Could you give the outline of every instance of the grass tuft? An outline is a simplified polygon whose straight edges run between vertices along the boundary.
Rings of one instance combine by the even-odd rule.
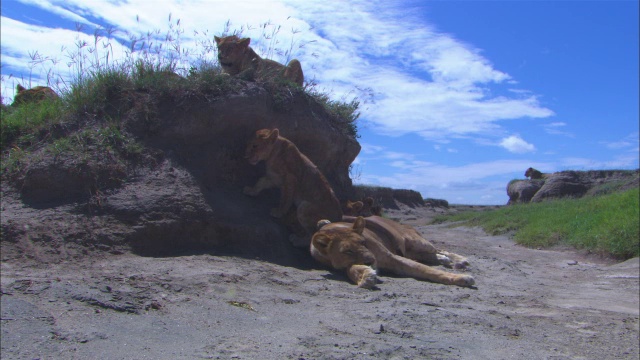
[[[546,247],[561,244],[623,259],[640,256],[640,196],[638,188],[599,196],[591,196],[578,199],[566,199],[537,203],[511,205],[494,211],[478,212],[467,212],[437,217],[435,222],[462,221],[461,225],[481,226],[487,233],[494,235],[512,233],[515,241],[520,244],[531,247]]]

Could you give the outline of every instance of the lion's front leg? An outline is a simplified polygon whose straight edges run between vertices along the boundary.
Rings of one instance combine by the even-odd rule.
[[[262,191],[266,189],[274,187],[275,185],[271,179],[267,176],[262,176],[256,183],[253,187],[247,186],[243,189],[244,194],[252,196],[256,196]]]
[[[368,289],[372,288],[376,285],[378,281],[376,271],[368,265],[353,265],[346,271],[349,279],[360,287]]]
[[[286,214],[289,210],[293,204],[295,192],[296,181],[295,177],[287,176],[284,180],[281,187],[281,191],[280,206],[277,208],[271,210],[271,215],[277,218],[280,218]]]

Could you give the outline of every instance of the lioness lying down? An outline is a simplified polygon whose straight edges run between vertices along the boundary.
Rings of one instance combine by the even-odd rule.
[[[378,282],[375,268],[392,273],[448,285],[470,286],[476,283],[472,276],[447,272],[422,264],[443,265],[464,268],[468,263],[466,259],[460,255],[438,250],[412,227],[403,225],[391,220],[376,216],[365,218],[344,216],[342,222],[331,223],[327,220],[321,220],[318,224],[318,230],[313,236],[310,248],[311,254],[320,263],[338,270],[346,270],[349,279],[360,287],[371,288]]]

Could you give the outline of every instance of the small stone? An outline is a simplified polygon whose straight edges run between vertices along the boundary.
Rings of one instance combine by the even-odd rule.
[[[570,265],[578,265],[578,262],[574,260],[569,261],[567,264]]]

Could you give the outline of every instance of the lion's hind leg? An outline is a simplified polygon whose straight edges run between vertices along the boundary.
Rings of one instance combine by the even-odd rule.
[[[438,253],[439,256],[443,256],[449,259],[451,263],[447,266],[452,266],[456,269],[463,269],[469,266],[469,262],[467,258],[463,256],[457,254],[442,250],[439,250]]]
[[[434,245],[430,242],[422,237],[416,230],[411,231],[405,238],[405,244],[406,252],[405,257],[429,265],[441,265],[458,269],[463,269],[470,265],[466,257],[450,252],[436,249]]]
[[[379,269],[391,272],[400,275],[447,285],[455,285],[465,287],[469,287],[475,284],[474,278],[471,275],[451,273],[435,268],[429,266],[414,260],[394,254],[379,248],[376,252],[376,258]]]
[[[436,248],[432,244],[417,233],[413,228],[409,228],[411,231],[404,237],[405,251],[404,257],[429,265],[443,265],[448,266],[451,262],[444,256],[439,256]]]

